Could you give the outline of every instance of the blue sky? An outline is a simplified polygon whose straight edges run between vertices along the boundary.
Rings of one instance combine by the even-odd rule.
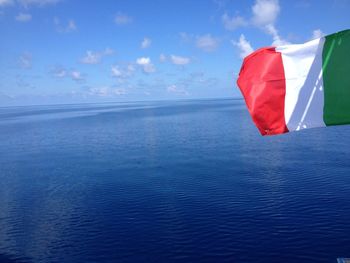
[[[144,1],[130,0],[126,1],[34,0],[0,0],[0,48],[1,52],[0,65],[0,106],[11,105],[116,101],[188,99],[205,98],[229,98],[241,96],[235,84],[243,57],[254,49],[264,46],[302,43],[319,36],[350,28],[350,0],[326,0],[318,1],[304,0],[286,1],[270,0],[233,1],[225,0],[156,0]]]

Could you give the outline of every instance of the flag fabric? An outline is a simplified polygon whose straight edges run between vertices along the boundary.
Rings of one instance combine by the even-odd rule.
[[[274,135],[308,128],[329,126],[333,125],[350,124],[350,30],[345,30],[301,44],[262,48],[249,55],[244,59],[237,82],[253,120],[262,135]]]

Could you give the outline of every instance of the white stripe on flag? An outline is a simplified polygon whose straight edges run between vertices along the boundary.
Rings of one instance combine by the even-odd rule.
[[[285,112],[285,120],[289,131],[299,130],[304,128],[319,127],[325,126],[323,119],[324,96],[323,91],[322,66],[322,52],[325,39],[321,38],[310,41],[304,44],[280,46],[276,48],[276,52],[281,52],[285,75],[286,81]]]

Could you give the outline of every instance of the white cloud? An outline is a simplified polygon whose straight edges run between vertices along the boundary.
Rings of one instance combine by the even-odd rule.
[[[254,4],[251,8],[252,13],[252,17],[248,20],[246,20],[242,17],[238,16],[230,17],[226,14],[223,15],[222,18],[223,23],[226,29],[233,30],[240,26],[248,25],[249,24],[259,28],[264,31],[268,34],[272,36],[273,41],[272,45],[282,45],[289,44],[289,42],[283,39],[278,33],[278,31],[275,26],[275,23],[280,12],[280,6],[278,0],[256,0]]]
[[[202,49],[204,51],[209,52],[213,51],[218,47],[219,43],[219,39],[214,37],[210,34],[198,35],[189,34],[182,31],[179,35],[182,42],[188,44],[192,44],[198,48]]]
[[[326,35],[319,29],[315,29],[317,30],[314,30],[312,34],[312,38],[310,39],[315,39],[320,38]]]
[[[114,50],[108,47],[102,52],[104,56],[107,56],[112,55],[116,52]]]
[[[140,65],[145,73],[151,73],[155,72],[155,68],[153,64],[151,63],[151,59],[148,57],[141,57],[136,60],[136,64]]]
[[[120,70],[118,66],[112,66],[111,69],[111,73],[113,77],[117,77],[118,78],[123,76],[123,74],[121,70]]]
[[[246,20],[243,17],[239,16],[230,17],[226,12],[222,17],[222,21],[224,25],[225,29],[232,31],[238,28],[238,27],[245,26],[248,24]]]
[[[280,7],[278,1],[279,0],[256,0],[254,4],[251,9],[252,9],[252,16],[250,20],[246,20],[244,17],[238,16],[234,16],[230,17],[227,13],[223,14],[221,18],[223,24],[226,29],[232,31],[240,27],[245,26],[249,24],[252,24],[258,27],[262,28],[269,24],[273,25],[275,22],[280,11]]]
[[[14,4],[14,1],[12,0],[0,0],[0,7],[2,7],[9,6]]]
[[[92,51],[88,50],[86,53],[86,56],[81,59],[81,63],[86,64],[97,64],[101,62],[101,54],[97,52],[96,53]]]
[[[142,58],[138,58],[136,61],[137,64],[140,65],[145,65],[150,64],[150,58],[146,57],[140,57]]]
[[[102,97],[107,96],[109,91],[109,87],[100,87],[96,88],[90,88],[89,91],[89,95],[93,95],[102,96]]]
[[[127,93],[126,89],[120,88],[116,89],[114,89],[113,92],[113,94],[118,96],[127,94]]]
[[[9,100],[11,100],[15,98],[16,97],[7,94],[3,92],[0,92],[0,101]]]
[[[173,93],[179,95],[188,96],[189,94],[189,92],[183,88],[179,87],[176,85],[171,85],[167,87],[167,92],[169,93]]]
[[[67,75],[67,71],[65,69],[61,68],[58,68],[54,70],[53,75],[54,77],[59,78],[65,78]]]
[[[81,81],[85,79],[83,78],[81,72],[74,70],[70,72],[70,77],[71,75],[72,80],[77,81]]]
[[[109,48],[104,49],[106,50],[94,52],[90,50],[86,51],[86,55],[82,58],[80,60],[81,63],[84,64],[97,64],[101,63],[103,57],[112,55],[114,54],[114,50]]]
[[[36,6],[42,7],[42,6],[55,4],[61,1],[62,0],[18,0],[19,4],[25,7]]]
[[[132,76],[132,75],[135,70],[134,66],[131,64],[130,63],[127,67],[123,68],[122,68],[117,65],[113,65],[111,68],[111,73],[112,77],[119,78],[119,79],[124,78],[126,78]]]
[[[256,0],[255,4],[252,7],[252,11],[253,15],[252,19],[252,23],[256,26],[262,29],[267,33],[272,36],[273,41],[272,44],[274,46],[278,46],[282,45],[291,44],[285,40],[279,35],[278,31],[275,26],[275,23],[280,12],[279,0]]]
[[[21,22],[29,22],[32,18],[31,14],[27,13],[19,13],[16,17],[15,15],[15,20]]]
[[[68,24],[66,28],[66,31],[69,32],[75,31],[77,28],[75,23],[74,20],[70,20],[69,19]]]
[[[145,37],[142,42],[141,44],[141,48],[145,49],[150,47],[151,45],[151,41],[152,43],[151,39],[150,39],[146,37]]]
[[[118,25],[124,25],[132,23],[133,19],[133,18],[127,15],[120,12],[118,12],[115,16],[114,22]]]
[[[232,44],[237,47],[240,51],[240,57],[243,58],[247,56],[248,55],[253,52],[253,49],[249,41],[248,42],[243,34],[241,34],[238,42],[232,41]]]
[[[110,97],[119,96],[127,94],[127,90],[122,88],[114,88],[107,86],[101,86],[103,87],[91,88],[89,89],[88,94],[93,96],[106,97]]]
[[[80,82],[85,80],[84,76],[83,75],[80,71],[74,69],[70,70],[64,69],[66,68],[59,66],[54,67],[51,72],[53,76],[54,77],[60,79],[69,78],[73,80],[73,81]]]
[[[201,49],[207,52],[209,52],[213,51],[218,47],[219,41],[218,39],[213,37],[209,34],[205,34],[207,35],[199,36],[196,39],[196,46]]]
[[[26,69],[30,69],[32,66],[32,55],[30,53],[27,52],[23,53],[23,54],[19,56],[19,66],[22,68]]]
[[[260,26],[265,26],[269,24],[274,24],[280,11],[280,8],[278,0],[256,0],[256,1],[252,8],[253,15],[252,20],[255,25]]]
[[[185,32],[181,32],[180,31],[179,36],[182,42],[186,43],[187,42],[191,42],[193,37],[194,36]]]
[[[134,72],[135,70],[134,66],[131,64],[130,63],[127,67],[127,71],[130,73]]]
[[[287,45],[290,44],[289,42],[281,38],[277,30],[274,25],[270,24],[266,26],[266,28],[267,32],[272,36],[273,40],[272,45],[275,46]]]
[[[190,63],[190,58],[184,57],[173,55],[171,55],[170,58],[172,63],[176,65],[186,65]]]
[[[161,63],[162,61],[162,63],[166,61],[167,59],[166,55],[162,54],[160,54],[159,59]]]
[[[62,0],[15,0],[0,0],[0,7],[10,6],[13,5],[17,4],[22,7],[27,8],[28,8],[32,6],[42,7],[48,5],[52,5],[57,3],[61,1]]]
[[[67,21],[67,22],[64,26],[63,22],[62,24],[59,18],[55,17],[54,19],[54,23],[56,28],[56,31],[60,33],[68,33],[73,32],[77,30],[77,27],[74,20],[71,19]]]

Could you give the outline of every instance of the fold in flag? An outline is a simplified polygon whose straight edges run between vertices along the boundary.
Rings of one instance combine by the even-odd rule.
[[[317,39],[303,44],[289,45],[262,48],[249,55],[244,59],[237,82],[253,120],[262,135],[272,135],[301,130],[306,128],[323,127],[333,125],[350,124],[350,30],[346,30]]]

